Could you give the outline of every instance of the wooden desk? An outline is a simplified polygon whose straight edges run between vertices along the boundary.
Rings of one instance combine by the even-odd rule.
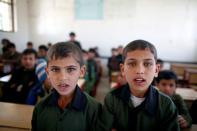
[[[193,101],[197,99],[197,91],[193,90],[195,89],[185,88],[177,88],[176,91],[176,93],[180,95],[184,100],[188,100]]]
[[[31,129],[25,129],[21,128],[7,127],[1,127],[0,125],[0,131],[31,131]]]
[[[196,101],[197,97],[197,91],[193,90],[195,89],[187,88],[177,88],[176,91],[176,93],[180,95],[183,99],[185,102],[188,109],[190,109],[191,106],[195,99]]]
[[[186,69],[185,72],[185,78],[188,82],[188,85],[186,85],[190,88],[194,88],[193,89],[197,90],[197,69]]]
[[[177,75],[179,80],[184,80],[184,74],[186,69],[197,69],[197,65],[195,64],[171,64],[171,67],[170,67],[172,71],[174,71]]]
[[[13,131],[18,129],[16,128],[19,128],[26,129],[30,130],[31,128],[31,122],[33,110],[34,106],[18,104],[8,103],[0,102],[0,130],[3,129],[8,129],[12,130],[13,127],[17,129],[13,129]]]
[[[110,80],[111,78],[111,82],[116,82],[117,84],[118,80],[118,72],[114,72],[116,71],[112,72],[110,78],[111,76]]]

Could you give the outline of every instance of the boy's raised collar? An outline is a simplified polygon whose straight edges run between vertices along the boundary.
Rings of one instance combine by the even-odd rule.
[[[82,110],[80,111],[84,110],[85,106],[85,96],[82,91],[78,86],[77,84],[73,98],[70,104],[71,104],[70,107],[72,107],[78,110]],[[54,89],[53,88],[52,93],[50,97],[46,103],[44,104],[54,106],[58,106],[58,100],[59,96],[58,92]]]
[[[156,115],[157,102],[158,100],[156,92],[153,88],[154,87],[150,86],[147,92],[146,98],[144,102],[142,104],[144,103],[144,108],[147,112],[148,111],[149,114],[154,116],[155,115]],[[130,93],[128,82],[126,85],[124,85],[113,91],[112,90],[112,94],[114,94],[118,97],[122,99],[123,101],[123,103],[124,101],[127,105],[131,99],[130,98],[131,94]]]

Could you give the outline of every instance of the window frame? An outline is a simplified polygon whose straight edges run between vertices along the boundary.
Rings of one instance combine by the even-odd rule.
[[[0,29],[0,32],[15,32],[15,27],[14,23],[15,25],[14,20],[14,0],[10,0],[10,2],[5,2],[7,1],[0,0],[0,2],[2,2],[8,4],[11,8],[11,21],[12,27],[11,31],[7,31],[3,30]]]

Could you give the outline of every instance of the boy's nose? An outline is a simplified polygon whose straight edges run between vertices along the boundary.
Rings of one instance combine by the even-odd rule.
[[[65,71],[61,71],[60,74],[60,76],[59,76],[61,80],[66,80],[68,77],[67,73]]]
[[[136,73],[139,74],[143,74],[144,72],[144,67],[142,65],[138,65],[136,69]]]

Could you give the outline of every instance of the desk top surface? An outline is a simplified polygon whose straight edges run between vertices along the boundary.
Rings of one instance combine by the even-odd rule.
[[[31,122],[33,110],[34,106],[26,105],[19,104],[9,103],[0,102],[0,126],[4,126],[11,127],[21,128],[30,129],[31,127]]]
[[[184,100],[189,100],[193,101],[197,99],[197,91],[193,90],[195,89],[187,88],[177,88],[176,91],[176,93],[180,95]]]

